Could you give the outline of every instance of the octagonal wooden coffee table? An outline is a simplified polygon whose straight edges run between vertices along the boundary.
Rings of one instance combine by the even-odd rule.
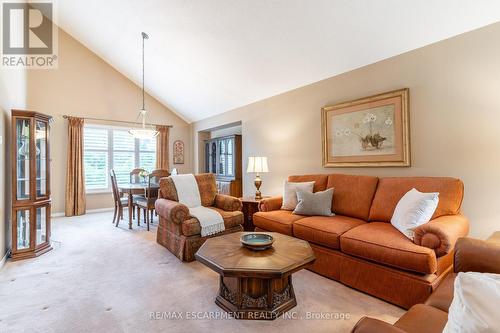
[[[244,232],[238,232],[207,239],[195,255],[196,259],[220,274],[220,283],[219,292],[215,300],[216,304],[236,318],[241,319],[249,319],[272,320],[294,307],[297,303],[292,284],[292,274],[306,267],[314,262],[315,256],[308,242],[277,233],[266,233],[272,235],[275,240],[272,248],[262,251],[253,251],[242,246],[239,239]]]

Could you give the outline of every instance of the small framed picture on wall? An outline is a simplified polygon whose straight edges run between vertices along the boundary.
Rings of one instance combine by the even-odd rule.
[[[173,163],[176,164],[184,164],[184,155],[185,151],[184,146],[184,142],[180,140],[176,140],[173,144]]]

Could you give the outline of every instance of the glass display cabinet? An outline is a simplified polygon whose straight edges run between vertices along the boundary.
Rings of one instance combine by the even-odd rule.
[[[242,197],[242,152],[241,147],[242,139],[241,135],[230,135],[222,137],[214,138],[205,141],[205,172],[215,174],[217,189],[219,193],[238,197]]]
[[[13,260],[25,259],[38,256],[52,249],[50,242],[50,212],[51,208],[50,183],[49,124],[52,117],[35,112],[19,110],[12,110],[11,149],[12,173],[12,251],[11,255]]]

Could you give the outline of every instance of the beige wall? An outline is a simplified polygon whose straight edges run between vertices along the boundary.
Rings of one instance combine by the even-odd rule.
[[[291,174],[320,173],[344,173],[386,176],[405,176],[418,175],[459,177],[464,181],[466,189],[463,211],[471,220],[472,236],[485,237],[494,230],[500,230],[500,170],[500,42],[500,27],[499,23],[322,81],[195,123],[193,127],[193,133],[237,121],[242,121],[244,169],[248,155],[268,156],[270,173],[262,175],[263,183],[262,190],[264,194],[279,194],[284,180]],[[412,168],[323,168],[321,163],[321,143],[320,108],[327,105],[401,88],[410,87]],[[244,174],[244,194],[253,194],[253,175]],[[199,143],[196,136],[193,141],[195,146]],[[200,163],[196,156],[195,163]]]
[[[24,108],[26,103],[26,72],[22,70],[6,69],[0,69],[0,138],[1,142],[0,147],[0,156],[1,160],[0,165],[0,261],[3,257],[10,246],[10,218],[11,214],[10,209],[11,190],[10,183],[11,168],[10,167],[10,109],[15,108]]]
[[[51,128],[51,185],[53,204],[52,210],[55,214],[64,211],[65,182],[67,137],[67,124],[62,115],[69,115],[131,121],[135,121],[141,104],[141,92],[140,88],[84,46],[63,31],[59,29],[59,68],[55,70],[33,70],[28,73],[28,93],[27,108],[51,115],[56,119]],[[170,142],[179,139],[185,141],[187,158],[185,165],[175,165],[180,172],[192,172],[191,155],[191,126],[184,121],[152,97],[146,96],[146,107],[150,121],[154,123],[168,124],[173,125],[170,134]],[[111,192],[102,194],[88,194],[87,199],[87,209],[95,209],[112,207],[112,201]],[[170,147],[170,159],[172,168],[172,151]]]
[[[231,135],[240,134],[241,136],[242,130],[242,126],[240,125],[235,125],[237,126],[233,126],[225,128],[214,130],[213,129],[210,133],[210,137],[213,138],[221,137]]]

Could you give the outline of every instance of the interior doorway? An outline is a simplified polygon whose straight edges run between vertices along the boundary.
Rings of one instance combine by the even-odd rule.
[[[243,192],[242,185],[242,127],[241,122],[237,122],[205,130],[198,132],[199,162],[198,172],[203,173],[211,173],[215,174],[217,188],[219,193],[237,197],[241,197]]]

